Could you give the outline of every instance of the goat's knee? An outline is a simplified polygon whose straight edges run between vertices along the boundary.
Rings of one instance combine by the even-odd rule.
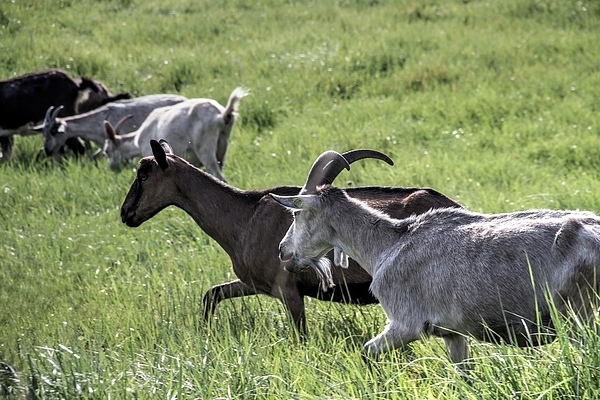
[[[391,350],[404,347],[413,341],[419,339],[418,334],[413,334],[404,327],[397,323],[398,322],[391,321],[380,334],[366,343],[363,348],[363,354],[376,358],[380,355]]]

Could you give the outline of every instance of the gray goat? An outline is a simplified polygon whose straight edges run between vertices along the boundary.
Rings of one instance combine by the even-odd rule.
[[[480,214],[457,208],[438,209],[401,219],[394,219],[362,202],[350,197],[344,190],[327,185],[311,170],[302,195],[291,196],[271,195],[273,199],[294,212],[294,221],[280,244],[280,257],[288,271],[300,271],[309,266],[325,277],[330,276],[331,262],[322,257],[334,247],[356,260],[373,278],[370,289],[384,309],[388,322],[383,332],[365,344],[364,352],[372,357],[429,335],[442,337],[453,361],[459,363],[469,357],[467,334],[481,340],[495,341],[501,339],[524,346],[540,343],[551,326],[551,299],[560,313],[574,312],[581,317],[591,317],[596,311],[596,289],[599,282],[596,266],[600,266],[600,218],[589,212],[537,210],[493,215]],[[339,153],[324,153],[326,159],[347,164]]]
[[[292,216],[267,195],[272,192],[283,195],[297,195],[302,188],[295,186],[284,186],[259,190],[241,190],[218,180],[175,155],[165,141],[161,140],[162,147],[157,141],[151,140],[153,156],[142,159],[135,179],[123,203],[121,210],[122,221],[130,227],[136,227],[152,217],[166,207],[173,205],[186,211],[202,229],[227,252],[231,260],[234,272],[239,279],[212,287],[204,296],[204,319],[208,318],[221,300],[251,295],[262,294],[279,299],[287,309],[300,333],[306,333],[306,322],[304,296],[339,302],[358,304],[369,304],[377,301],[368,290],[372,278],[351,259],[347,269],[334,268],[332,281],[338,285],[330,289],[322,287],[320,279],[312,269],[296,274],[282,270],[278,255],[278,245],[292,221]],[[461,207],[458,203],[431,189],[374,186],[349,188],[348,193],[398,218],[440,207]],[[369,150],[358,150],[344,154],[350,162],[365,158],[375,158],[391,163],[390,159],[381,153]],[[332,182],[328,177],[337,176],[343,167],[335,163],[319,164],[323,180]]]

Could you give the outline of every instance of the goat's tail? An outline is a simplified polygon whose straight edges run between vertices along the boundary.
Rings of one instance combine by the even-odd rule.
[[[241,99],[249,94],[249,90],[242,87],[237,87],[231,94],[228,101],[225,112],[223,114],[223,119],[226,125],[229,125],[236,121],[237,116],[237,112]]]

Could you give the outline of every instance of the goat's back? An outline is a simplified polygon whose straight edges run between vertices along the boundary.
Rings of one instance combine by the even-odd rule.
[[[400,187],[374,186],[364,186],[344,189],[350,197],[364,202],[371,207],[387,214],[393,218],[400,219],[408,217],[415,214],[421,214],[432,209],[451,207],[452,208],[463,208],[460,204],[437,191],[430,188]]]

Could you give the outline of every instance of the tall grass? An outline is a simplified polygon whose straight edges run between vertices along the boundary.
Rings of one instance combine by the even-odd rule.
[[[239,124],[234,128],[225,175],[231,185],[246,189],[302,183],[314,158],[323,151],[367,147],[384,151],[397,162],[393,168],[366,161],[339,177],[338,184],[424,186],[435,188],[476,211],[501,212],[535,208],[600,210],[598,111],[600,4],[592,1],[548,0],[426,1],[345,0],[325,2],[266,0],[257,1],[121,0],[17,0],[0,2],[0,78],[55,67],[103,81],[114,92],[126,90],[138,95],[170,93],[213,98],[224,104],[235,86],[249,86],[253,95],[242,100]],[[380,331],[386,320],[379,306],[358,307],[307,299],[309,339],[298,339],[280,302],[262,295],[220,303],[214,320],[201,321],[201,297],[213,285],[234,279],[227,254],[182,211],[170,207],[135,230],[120,224],[119,207],[134,176],[135,164],[116,175],[99,162],[69,159],[61,168],[41,154],[42,137],[17,137],[13,160],[0,166],[0,357],[17,372],[0,372],[0,393],[8,397],[57,398],[517,398],[596,398],[599,394],[598,318],[590,325],[558,324],[558,340],[544,346],[524,350],[504,344],[471,343],[475,371],[466,379],[450,363],[440,340],[415,342],[408,352],[391,352],[370,368],[360,357],[361,345]]]

